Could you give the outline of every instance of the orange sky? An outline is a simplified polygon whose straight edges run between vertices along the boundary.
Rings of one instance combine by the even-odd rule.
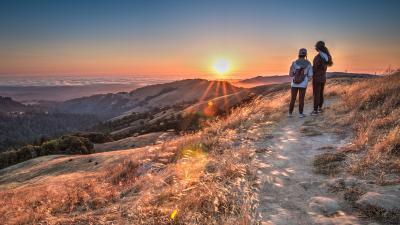
[[[0,8],[0,75],[134,75],[213,78],[217,75],[212,68],[215,61],[222,58],[229,62],[232,67],[226,78],[241,78],[262,75],[287,74],[288,68],[292,61],[296,59],[298,49],[304,47],[309,50],[309,60],[315,55],[314,43],[319,40],[324,40],[332,53],[334,64],[329,71],[346,71],[351,72],[382,73],[390,66],[394,68],[400,67],[400,29],[398,7],[400,1],[365,1],[361,4],[350,1],[307,1],[302,2],[282,1],[209,1],[193,2],[172,0],[167,2],[127,1],[120,4],[99,0],[96,6],[86,1],[69,3],[70,1],[41,3],[27,1],[22,5],[11,1]]]
[[[214,51],[215,48],[206,46],[188,51],[184,48],[169,52],[148,52],[144,49],[140,56],[130,54],[129,50],[110,49],[93,47],[88,49],[79,48],[69,49],[63,46],[44,51],[33,47],[27,55],[20,54],[4,56],[1,52],[0,70],[4,74],[50,75],[54,74],[67,75],[118,75],[122,74],[191,77],[212,77],[216,75],[212,68],[213,63],[220,58],[227,60],[230,64],[232,70],[225,76],[228,78],[249,77],[257,75],[267,75],[286,74],[291,61],[295,59],[297,54],[297,49],[294,45],[282,47],[266,46],[259,47],[256,43],[254,46],[242,45],[231,46],[225,50]],[[334,58],[334,66],[328,70],[333,71],[339,71],[377,73],[381,73],[390,66],[395,67],[399,65],[400,53],[395,49],[366,48],[360,47],[352,49],[337,43],[326,42]],[[311,44],[308,44],[309,56],[311,60],[316,53]]]

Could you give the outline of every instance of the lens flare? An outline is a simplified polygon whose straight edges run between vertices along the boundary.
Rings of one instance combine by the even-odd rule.
[[[175,218],[177,214],[177,210],[175,209],[170,216],[171,219],[174,219]]]

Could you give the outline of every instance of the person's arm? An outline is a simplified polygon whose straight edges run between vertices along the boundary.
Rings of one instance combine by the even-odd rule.
[[[318,61],[317,63],[318,59],[317,61],[317,56],[315,56],[313,60],[313,64],[312,68],[313,70],[313,74],[316,74],[316,72]]]
[[[292,63],[290,67],[289,74],[290,77],[294,77],[294,63]]]

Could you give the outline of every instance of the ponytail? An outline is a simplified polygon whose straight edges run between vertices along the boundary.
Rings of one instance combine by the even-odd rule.
[[[322,41],[318,41],[316,44],[316,48],[317,50],[322,52],[328,55],[328,63],[327,61],[328,66],[332,66],[333,64],[332,56],[331,55],[327,47],[326,47],[324,42]]]
[[[331,55],[327,47],[324,46],[322,50],[321,51],[328,55],[328,59],[329,57],[327,64],[329,65],[327,66],[332,66],[333,64],[332,56]]]

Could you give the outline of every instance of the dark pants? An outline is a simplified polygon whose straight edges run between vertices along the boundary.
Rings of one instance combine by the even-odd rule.
[[[304,104],[304,100],[306,92],[306,88],[291,87],[291,99],[289,109],[289,113],[292,113],[294,108],[295,103],[297,96],[298,91],[299,93],[299,113],[303,114]]]
[[[318,108],[322,108],[324,100],[324,90],[325,82],[320,82],[314,81],[313,84],[313,88],[314,106],[314,110],[317,110]]]

